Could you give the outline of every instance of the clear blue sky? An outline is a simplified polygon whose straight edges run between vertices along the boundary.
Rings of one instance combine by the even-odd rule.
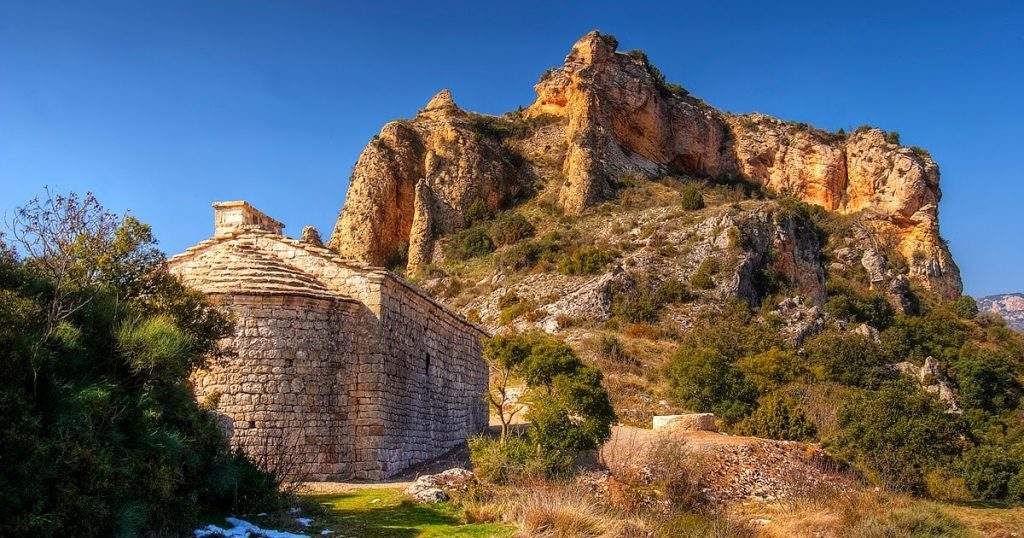
[[[439,88],[450,87],[462,107],[497,114],[532,101],[532,85],[545,68],[560,64],[573,41],[592,28],[617,35],[622,49],[643,48],[667,76],[721,109],[738,112],[759,111],[833,130],[867,123],[901,132],[904,143],[928,147],[942,168],[941,227],[962,269],[967,292],[977,295],[1024,289],[1024,176],[1021,128],[1024,123],[1024,3],[924,2],[894,6],[892,2],[719,2],[613,3],[545,1],[481,7],[477,3],[413,2],[385,6],[312,1],[68,2],[0,0],[0,212],[5,214],[49,185],[59,190],[93,191],[115,212],[128,210],[153,226],[165,250],[172,254],[212,234],[211,201],[243,198],[287,224],[290,235],[313,223],[327,236],[343,200],[351,167],[364,144],[389,119],[412,116]]]

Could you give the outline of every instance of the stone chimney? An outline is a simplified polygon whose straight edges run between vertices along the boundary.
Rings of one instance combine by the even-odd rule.
[[[220,236],[247,229],[268,232],[280,235],[285,225],[255,208],[247,202],[242,200],[213,203],[215,222],[215,237]]]

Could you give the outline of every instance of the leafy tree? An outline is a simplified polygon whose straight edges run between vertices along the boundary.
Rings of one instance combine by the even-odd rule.
[[[1019,364],[996,350],[985,349],[969,344],[953,363],[952,376],[957,385],[961,404],[968,409],[977,409],[996,414],[1015,409],[1019,403],[1022,387],[1018,380]]]
[[[610,428],[616,417],[604,386],[600,370],[585,365],[568,345],[554,338],[538,334],[496,336],[485,343],[485,355],[489,362],[508,372],[499,373],[500,381],[496,388],[492,388],[490,401],[501,417],[507,416],[499,409],[508,390],[501,385],[512,377],[525,381],[528,389],[523,397],[528,407],[526,418],[530,421],[528,438],[533,447],[540,469],[547,474],[558,474],[567,470],[578,451],[596,448],[610,436]],[[502,418],[503,428],[502,442],[508,440],[506,419]]]
[[[483,355],[489,366],[490,376],[489,388],[487,396],[490,405],[498,415],[501,424],[500,439],[503,443],[508,437],[509,427],[516,414],[521,410],[520,406],[514,404],[511,391],[511,385],[515,382],[518,368],[522,365],[531,352],[530,342],[514,335],[498,335],[485,342]]]
[[[886,383],[878,391],[868,391],[855,397],[841,408],[838,417],[839,432],[827,442],[828,448],[867,474],[869,478],[894,489],[921,492],[924,486],[924,477],[929,470],[945,466],[960,452],[962,428],[955,416],[945,412],[945,408],[933,397],[908,380],[900,380]]]

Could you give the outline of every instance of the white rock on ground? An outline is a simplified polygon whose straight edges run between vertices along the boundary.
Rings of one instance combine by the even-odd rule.
[[[464,491],[476,481],[474,474],[469,470],[461,468],[453,468],[434,475],[424,475],[417,478],[415,482],[406,489],[405,493],[419,502],[426,503],[444,502],[450,498],[446,491]]]
[[[684,431],[717,431],[716,416],[712,413],[694,413],[690,414],[670,415],[657,415],[652,417],[652,428],[655,430],[661,430],[668,429]]]

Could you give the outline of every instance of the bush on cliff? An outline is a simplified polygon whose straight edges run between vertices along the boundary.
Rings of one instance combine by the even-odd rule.
[[[230,322],[197,293],[189,291],[162,269],[163,256],[156,248],[149,227],[130,217],[120,219],[104,211],[93,197],[71,195],[32,202],[17,212],[13,232],[24,259],[5,249],[0,258],[0,398],[0,505],[0,536],[133,536],[150,532],[174,535],[195,521],[199,509],[261,510],[278,499],[273,478],[230,449],[211,415],[198,407],[187,378],[216,348],[216,341],[230,333]]]
[[[558,267],[559,272],[566,275],[580,276],[585,275],[596,275],[602,273],[611,261],[615,258],[614,254],[606,250],[596,247],[583,247],[565,255],[559,260]]]
[[[469,259],[488,254],[494,251],[494,244],[484,228],[480,226],[475,226],[470,228],[457,232],[451,236],[445,247],[445,257],[450,260],[460,261]]]
[[[705,204],[703,196],[699,189],[691,185],[686,185],[680,190],[682,208],[686,210],[697,210],[705,208]]]
[[[512,212],[506,212],[494,220],[489,229],[489,235],[495,245],[500,246],[510,245],[530,237],[534,234],[535,230],[532,224],[520,214]]]

